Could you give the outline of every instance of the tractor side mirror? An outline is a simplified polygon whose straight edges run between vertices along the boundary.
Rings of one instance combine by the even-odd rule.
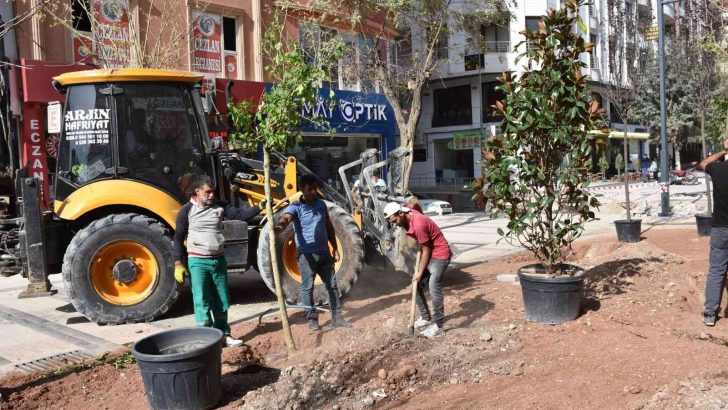
[[[194,148],[192,152],[194,162],[199,165],[200,164],[202,163],[203,155],[197,148]]]
[[[219,152],[222,148],[223,142],[222,138],[210,138],[210,151],[211,153],[215,153]]]

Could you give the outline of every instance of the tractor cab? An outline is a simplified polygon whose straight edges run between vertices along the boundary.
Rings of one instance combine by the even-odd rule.
[[[187,186],[192,175],[211,171],[210,157],[204,154],[209,142],[198,86],[201,77],[190,73],[161,70],[115,69],[85,71],[63,74],[55,79],[57,88],[66,95],[63,132],[58,151],[57,176],[54,186],[54,198],[59,204],[81,187],[103,180],[132,180],[155,187],[182,203],[190,197]]]

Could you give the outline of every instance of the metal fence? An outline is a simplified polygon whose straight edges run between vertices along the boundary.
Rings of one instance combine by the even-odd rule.
[[[410,178],[409,185],[410,190],[414,190],[417,188],[430,188],[437,187],[455,189],[467,188],[471,187],[474,178],[470,177],[456,177],[454,178]]]

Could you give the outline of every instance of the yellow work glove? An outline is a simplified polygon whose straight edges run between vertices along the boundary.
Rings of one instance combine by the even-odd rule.
[[[186,268],[182,265],[176,265],[175,268],[174,273],[174,277],[177,282],[181,284],[185,283],[184,282],[184,278],[187,273],[187,272]]]

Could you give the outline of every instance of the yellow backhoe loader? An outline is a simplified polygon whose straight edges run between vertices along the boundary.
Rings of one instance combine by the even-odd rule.
[[[180,286],[173,278],[172,238],[177,210],[190,198],[189,184],[193,175],[205,173],[215,179],[218,197],[230,202],[257,204],[264,198],[262,162],[223,151],[208,134],[200,93],[202,77],[189,72],[145,69],[100,69],[62,74],[54,79],[54,86],[66,97],[55,178],[52,182],[52,210],[43,209],[41,185],[22,168],[15,177],[18,217],[0,219],[0,242],[2,246],[0,273],[21,272],[30,282],[23,296],[42,296],[52,293],[47,275],[60,272],[68,297],[77,311],[96,323],[116,324],[151,321],[168,311],[180,295]],[[406,191],[400,187],[402,164],[409,152],[395,149],[384,162],[374,149],[362,153],[360,160],[342,167],[339,172],[346,188],[351,170],[360,170],[363,186],[356,199],[347,188],[344,196],[321,180],[321,195],[327,202],[343,259],[336,266],[336,277],[342,294],[348,292],[362,270],[365,249],[395,258],[394,240],[382,215],[383,204],[389,200],[403,201]],[[261,228],[268,222],[261,218],[249,222],[225,221],[226,254],[231,272],[244,272],[251,267],[257,268],[267,285],[273,290],[272,269],[268,250],[271,241]],[[271,184],[277,216],[287,203],[298,198],[297,177],[312,173],[294,158],[278,155]],[[295,260],[296,251],[291,227],[278,237],[284,292],[289,303],[299,302],[301,278]],[[371,181],[372,172],[387,171],[388,188],[378,192]],[[319,304],[327,299],[322,285],[316,281],[315,298]]]

